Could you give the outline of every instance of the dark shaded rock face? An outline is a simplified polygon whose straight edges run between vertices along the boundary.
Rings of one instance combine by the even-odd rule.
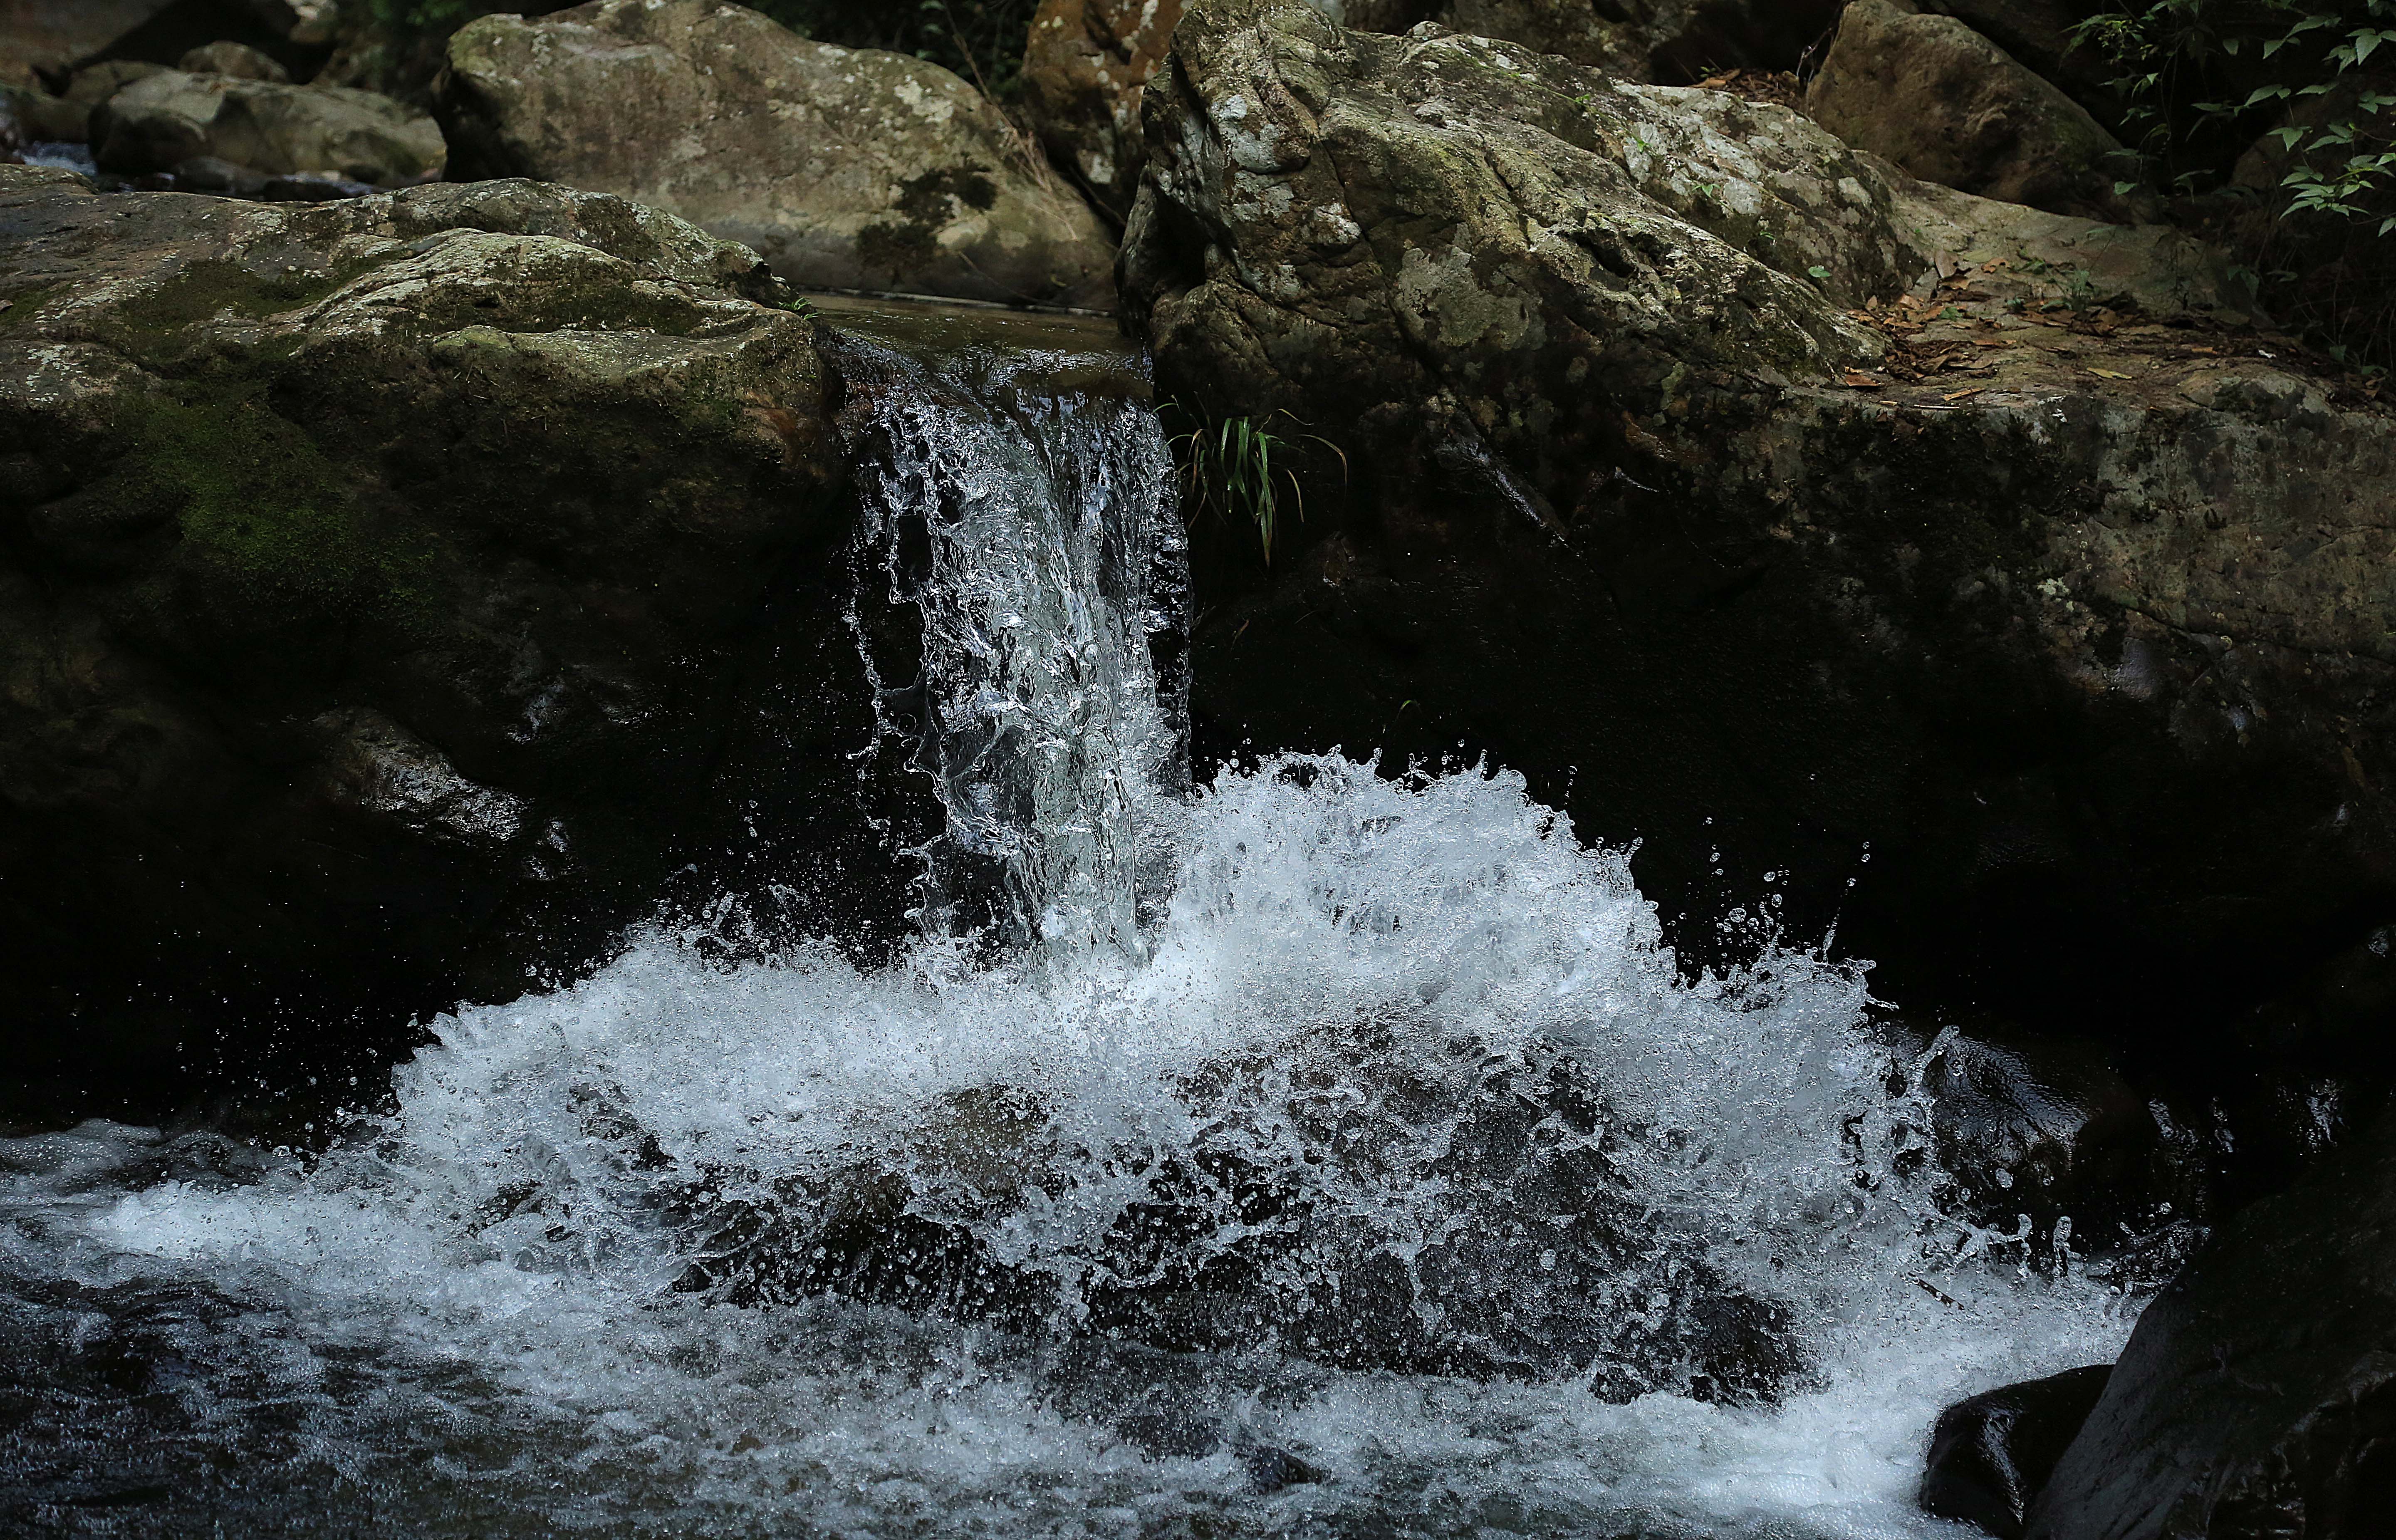
[[[15,169],[0,191],[0,967],[10,980],[9,1095],[41,1100],[49,1086],[102,1085],[137,1109],[199,1093],[215,1059],[256,1068],[286,1027],[298,1045],[340,1044],[353,1011],[383,1026],[351,1044],[370,1055],[411,1015],[523,991],[547,971],[577,964],[667,889],[667,874],[732,846],[784,877],[847,852],[857,881],[819,900],[825,929],[855,935],[897,915],[898,872],[864,827],[850,750],[872,737],[871,706],[837,593],[848,518],[812,323],[744,298],[755,256],[636,205],[522,182],[448,186],[315,206],[236,204],[179,194],[94,195],[68,174]]]
[[[1936,1427],[1919,1500],[1923,1510],[1937,1517],[1973,1523],[2003,1540],[2020,1540],[2028,1509],[2105,1387],[2112,1367],[2095,1365],[1974,1396],[1941,1412]]]
[[[1852,146],[1884,156],[1915,176],[1974,193],[2062,213],[2132,222],[2124,201],[2110,192],[2115,179],[2125,173],[2122,145],[2079,104],[1957,19],[1915,12],[1910,0],[1858,0],[1843,13],[1835,41],[1806,91],[1809,113]]]
[[[1287,441],[1278,459],[1310,480],[1304,518],[1284,511],[1270,568],[1241,520],[1198,521],[1194,709],[1216,746],[1384,748],[1391,761],[1482,753],[1523,771],[1591,838],[1643,840],[1635,869],[1666,914],[1731,915],[1740,941],[1757,920],[1882,961],[1878,989],[2176,1051],[2156,1072],[2217,1078],[2234,1043],[2315,1073],[2373,1063],[2385,1038],[2309,984],[2343,954],[2373,978],[2365,940],[2396,911],[2396,699],[2388,559],[2396,427],[2382,409],[2336,400],[2220,325],[2215,260],[2165,234],[2037,214],[1895,177],[1790,111],[1701,91],[1635,86],[1469,37],[1347,33],[1297,6],[1245,3],[1194,9],[1146,101],[1152,166],[1126,234],[1124,285],[1154,339],[1162,386],[1205,420],[1247,416]]]
[[[2296,1534],[2313,1540],[2377,1540],[2396,1519],[2396,1129],[2389,1129],[2286,1193],[2256,1205],[2229,1223],[2146,1310],[2108,1386],[2032,1508],[2027,1533],[2037,1540],[2232,1540]]]
[[[1052,162],[1068,169],[1109,217],[1119,221],[1127,212],[1146,158],[1140,126],[1140,101],[1145,86],[1161,63],[1183,8],[1177,0],[1045,0],[1030,26],[1022,75],[1027,109]]]
[[[2172,1148],[2150,1109],[2095,1045],[2076,1042],[2000,1044],[1946,1033],[1922,1074],[1932,1099],[1932,1128],[1938,1165],[1955,1179],[1954,1201],[1982,1223],[2010,1230],[2027,1216],[2035,1234],[2047,1234],[2062,1220],[2067,1242],[2076,1236],[2083,1249],[2104,1246],[2124,1234],[2146,1233],[2172,1215],[2201,1221],[2204,1184],[2181,1149]]]

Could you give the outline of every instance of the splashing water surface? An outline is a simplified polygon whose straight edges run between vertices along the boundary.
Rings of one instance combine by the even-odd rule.
[[[948,933],[934,870],[925,939],[892,966],[863,972],[826,947],[731,966],[663,932],[572,989],[442,1019],[438,1042],[393,1074],[394,1105],[310,1157],[103,1124],[0,1144],[0,1329],[30,1365],[0,1397],[0,1524],[30,1533],[252,1534],[1931,1536],[1910,1496],[1937,1407],[1987,1386],[2113,1355],[2130,1321],[2103,1289],[1966,1239],[1939,1211],[1909,1040],[1874,1021],[1858,968],[1776,950],[1732,976],[1684,979],[1619,852],[1587,849],[1508,772],[1386,777],[1338,757],[1285,757],[1183,790],[1173,704],[1150,649],[1178,607],[1178,555],[1154,418],[1133,400],[980,356],[884,356],[859,435],[872,475],[859,567],[924,616],[923,753],[962,846],[1002,863],[1018,922],[996,949]],[[930,554],[902,554],[910,518]]]

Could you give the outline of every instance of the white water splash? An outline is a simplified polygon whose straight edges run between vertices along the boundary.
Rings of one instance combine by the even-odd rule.
[[[247,1186],[168,1181],[83,1208],[48,1197],[49,1268],[71,1252],[78,1279],[197,1281],[273,1317],[300,1363],[371,1348],[377,1397],[441,1406],[415,1440],[505,1439],[512,1453],[480,1491],[537,1507],[546,1481],[572,1471],[583,1518],[606,1532],[645,1514],[832,1533],[1159,1533],[1203,1511],[1249,1533],[1337,1533],[1371,1516],[1396,1533],[1936,1534],[1909,1504],[1931,1415],[1958,1394],[2111,1354],[2127,1326],[2096,1288],[1987,1259],[1932,1273],[1952,1243],[1924,1196],[1890,1169],[1909,1110],[1853,970],[1798,957],[1684,988],[1617,854],[1587,851],[1509,775],[1391,782],[1334,759],[1223,777],[1188,811],[1176,897],[1149,960],[1056,969],[969,968],[929,943],[909,964],[868,976],[823,955],[722,970],[661,936],[573,989],[442,1021],[441,1043],[398,1073],[399,1109],[307,1169],[289,1162]],[[1711,1272],[1714,1288],[1777,1301],[1803,1361],[1777,1403],[1712,1404],[1664,1387],[1612,1403],[1588,1364],[1523,1381],[1339,1366],[1266,1329],[1245,1343],[1173,1353],[1077,1332],[1067,1303],[1026,1324],[820,1296],[738,1305],[674,1289],[704,1236],[687,1222],[693,1175],[712,1170],[719,1204],[867,1167],[918,1179],[917,1217],[959,1223],[957,1172],[1020,1142],[956,1148],[957,1095],[1004,1085],[1043,1109],[1044,1196],[971,1218],[1004,1261],[1070,1271],[1142,1191],[1123,1152],[1191,1152],[1210,1137],[1199,1080],[1211,1064],[1313,1062],[1315,1090],[1369,1111],[1387,1088],[1338,1044],[1362,1021],[1397,1022],[1435,1083],[1476,1044],[1463,1093],[1480,1095],[1486,1063],[1563,1053],[1600,1089],[1619,1138],[1609,1159],[1642,1205],[1638,1234]],[[1525,1217],[1508,1191],[1439,1190],[1428,1160],[1320,1175],[1321,1198],[1345,1220],[1382,1204],[1380,1237],[1433,1246],[1439,1233]],[[1251,1146],[1294,1131],[1268,1096],[1248,1103]],[[435,1395],[428,1363],[472,1375],[474,1396]],[[327,1412],[327,1447],[364,1436]],[[1455,1139],[1457,1119],[1416,1134]]]
[[[1875,1023],[1859,968],[1777,951],[1729,976],[1684,979],[1619,852],[1588,849],[1510,773],[1388,777],[1338,757],[1281,759],[1182,795],[1178,710],[1150,651],[1177,623],[1180,558],[1157,425],[1131,391],[1074,393],[1072,359],[988,352],[932,359],[860,348],[849,363],[870,506],[859,564],[922,628],[915,751],[950,817],[914,952],[871,973],[822,948],[725,966],[697,938],[658,933],[571,989],[441,1019],[436,1044],[393,1073],[393,1105],[308,1157],[101,1124],[0,1145],[0,1328],[28,1366],[0,1395],[0,1528],[89,1533],[799,1535],[1937,1536],[1910,1501],[1935,1412],[1962,1394],[2114,1355],[2130,1322],[2100,1286],[2030,1269],[2025,1246],[1949,1220],[1936,1203],[1916,1042]],[[940,863],[960,851],[997,861],[1014,905],[1002,947],[954,933]]]

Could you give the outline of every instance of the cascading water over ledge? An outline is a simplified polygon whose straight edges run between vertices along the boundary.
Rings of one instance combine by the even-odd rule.
[[[393,1524],[433,1534],[1278,1534],[1930,1535],[1909,1498],[1932,1413],[1957,1393],[2111,1354],[2128,1322],[2106,1287],[1963,1228],[1942,1210],[1916,1049],[1873,1022],[1860,968],[1777,950],[1731,974],[1684,979],[1619,852],[1590,848],[1505,771],[1390,777],[1337,756],[1284,758],[1187,786],[1175,681],[1179,550],[1163,441],[1124,360],[1091,349],[957,346],[886,323],[856,322],[839,354],[861,496],[856,628],[883,690],[884,747],[932,779],[951,830],[926,850],[921,940],[878,971],[813,945],[733,966],[662,932],[572,988],[441,1019],[438,1042],[393,1074],[392,1104],[307,1155],[100,1124],[0,1146],[0,1309],[35,1366],[5,1411],[0,1519],[39,1529],[268,1534]]]

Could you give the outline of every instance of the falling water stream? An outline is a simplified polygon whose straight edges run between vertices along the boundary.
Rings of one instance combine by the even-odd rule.
[[[859,626],[894,734],[948,813],[948,835],[924,850],[920,940],[870,972],[820,945],[732,965],[663,927],[576,986],[445,1017],[379,1107],[306,1153],[103,1123],[0,1143],[0,1530],[14,1534],[872,1536],[1934,1536],[1910,1499],[1934,1413],[1960,1394],[2114,1355],[2132,1311],[2105,1287],[1951,1217],[1924,1140],[1920,1039],[1871,1005],[1859,967],[1769,946],[1736,973],[1685,977],[1618,851],[1590,847],[1502,769],[1392,775],[1338,756],[1282,758],[1190,786],[1174,660],[1185,601],[1169,459],[1135,358],[1044,335],[1003,348],[862,319],[841,346],[863,504],[854,555]],[[920,677],[903,679],[878,641],[894,613],[914,617]]]

